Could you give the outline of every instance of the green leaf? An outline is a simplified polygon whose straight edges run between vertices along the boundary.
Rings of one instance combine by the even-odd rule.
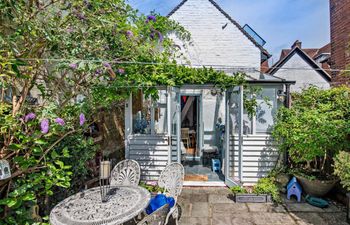
[[[41,139],[37,139],[36,141],[35,139],[35,143],[40,145],[44,145],[48,143],[47,142]]]

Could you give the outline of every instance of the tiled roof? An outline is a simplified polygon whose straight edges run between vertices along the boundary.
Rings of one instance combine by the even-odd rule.
[[[281,59],[270,68],[267,72],[268,73],[272,75],[276,73],[293,55],[297,53],[305,60],[310,63],[311,66],[318,72],[328,80],[332,79],[331,78],[330,74],[325,71],[324,69],[328,69],[326,64],[325,66],[323,62],[320,67],[315,61],[313,58],[317,56],[320,49],[302,49],[298,47],[294,47],[293,49],[283,49],[281,55]]]
[[[300,49],[303,50],[310,58],[314,59],[320,55],[321,54],[327,53],[331,53],[331,45],[330,43],[320,48],[304,48]],[[281,53],[280,58],[279,60],[283,60],[292,50],[293,49],[282,49]]]

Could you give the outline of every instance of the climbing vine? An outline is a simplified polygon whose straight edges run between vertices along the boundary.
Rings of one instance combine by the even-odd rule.
[[[156,97],[155,85],[180,86],[184,84],[203,84],[210,83],[222,88],[244,84],[244,75],[229,76],[224,73],[208,68],[194,68],[178,65],[174,61],[177,51],[172,40],[166,36],[171,32],[186,42],[191,37],[185,29],[175,22],[156,14],[148,15],[141,15],[122,0],[69,0],[53,0],[49,1],[29,0],[0,0],[0,136],[0,158],[9,161],[11,172],[11,177],[0,181],[0,223],[13,224],[30,224],[36,222],[45,222],[52,206],[68,194],[64,190],[71,188],[74,192],[82,188],[83,180],[90,172],[85,163],[94,156],[98,148],[89,135],[89,125],[93,123],[100,109],[120,106],[129,93],[145,87],[149,94]],[[34,212],[38,205],[40,209],[37,216]]]

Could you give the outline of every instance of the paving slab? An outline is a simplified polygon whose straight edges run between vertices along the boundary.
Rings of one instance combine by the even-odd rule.
[[[295,220],[287,213],[272,213],[254,212],[256,213],[251,213],[250,215],[253,219],[254,223],[257,225],[295,225],[297,224]]]
[[[329,224],[317,213],[307,212],[292,212],[294,213],[290,213],[291,217],[300,225],[315,225],[313,224],[321,225],[325,225]]]
[[[211,219],[208,217],[201,217],[197,218],[191,217],[187,217],[185,218],[181,218],[179,221],[179,225],[211,225]]]
[[[346,213],[344,212],[333,212],[331,213],[320,213],[319,215],[330,225],[330,224],[343,225],[348,225],[348,223],[346,221]]]
[[[193,207],[192,203],[182,202],[177,203],[179,204],[180,208],[180,216],[183,217],[191,217],[192,207]]]
[[[229,203],[219,203],[215,204],[212,204],[211,207],[211,211],[212,215],[211,215],[213,218],[218,217],[224,217],[231,214],[236,213],[244,212],[248,213],[248,207],[243,203],[237,203],[233,204]]]
[[[285,210],[284,206],[271,203],[246,203],[249,210],[249,212],[275,212],[279,213],[286,212],[286,208]]]
[[[233,195],[227,194],[209,194],[208,197],[209,195],[208,199],[209,203],[215,204],[218,203],[225,203],[236,204],[233,199]]]
[[[179,223],[181,225],[312,225],[347,225],[346,218],[345,207],[337,204],[331,204],[329,208],[321,209],[310,205],[304,202],[298,203],[294,200],[284,201],[284,204],[262,203],[235,203],[230,195],[229,189],[221,188],[199,188],[191,189],[185,188],[178,200],[181,210],[181,217]],[[175,225],[174,220],[168,225]]]
[[[289,203],[285,205],[287,211],[292,212],[320,212],[320,213],[324,212],[324,210],[320,208],[316,207],[306,203]]]
[[[213,217],[212,221],[212,225],[254,225],[254,222],[252,217],[250,217],[249,213],[242,213],[240,214],[233,214],[220,217]]]
[[[210,213],[210,210],[209,203],[203,202],[197,202],[192,204],[192,208],[191,217],[209,217]]]

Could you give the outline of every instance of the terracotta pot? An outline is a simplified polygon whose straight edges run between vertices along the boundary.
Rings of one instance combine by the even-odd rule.
[[[310,180],[304,177],[297,175],[295,175],[298,181],[301,185],[303,189],[303,192],[312,196],[318,197],[322,197],[326,195],[336,184],[339,181],[337,180],[328,180],[324,181],[318,180]]]

